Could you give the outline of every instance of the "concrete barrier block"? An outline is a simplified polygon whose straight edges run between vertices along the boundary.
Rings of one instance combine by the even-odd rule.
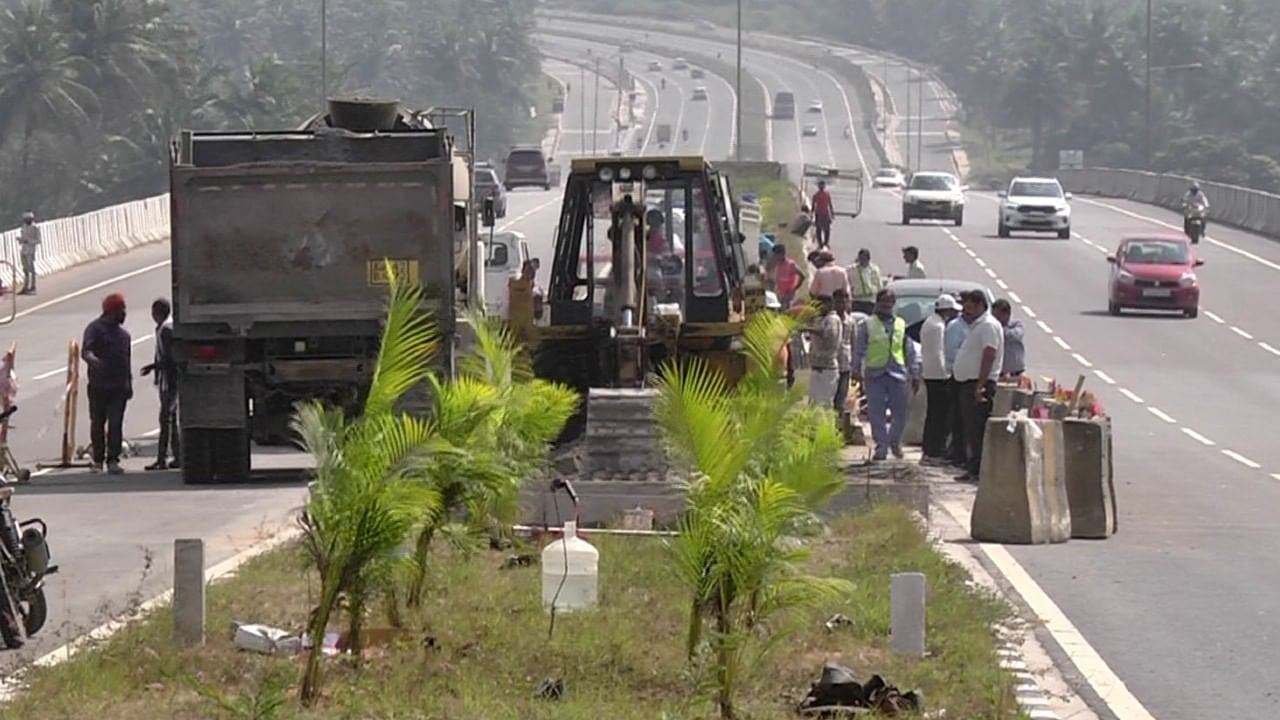
[[[1092,539],[1104,539],[1114,534],[1118,529],[1112,458],[1112,432],[1109,418],[1088,419],[1068,419],[1062,423],[1066,465],[1065,469],[1073,538]]]
[[[1066,542],[1071,537],[1071,522],[1065,479],[1065,461],[1061,421],[993,418],[986,425],[980,481],[971,519],[971,536],[977,541],[1016,544],[1042,544]]]
[[[926,390],[922,383],[920,391],[911,396],[908,407],[908,419],[904,432],[903,441],[906,445],[919,446],[923,444],[923,431],[928,407]]]

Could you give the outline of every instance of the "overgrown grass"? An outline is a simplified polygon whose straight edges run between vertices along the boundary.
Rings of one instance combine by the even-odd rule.
[[[438,551],[433,567],[432,591],[420,611],[406,619],[412,630],[387,652],[369,657],[360,671],[332,657],[326,665],[327,691],[319,705],[305,710],[293,701],[301,660],[236,652],[229,638],[232,620],[260,622],[286,628],[302,628],[316,589],[295,546],[265,555],[210,590],[207,647],[180,651],[170,644],[171,614],[165,610],[60,666],[32,671],[30,689],[2,711],[5,717],[113,720],[249,717],[269,719],[382,718],[615,720],[710,717],[712,708],[693,690],[703,678],[684,663],[683,644],[688,602],[685,590],[677,585],[661,540],[586,535],[601,552],[601,607],[596,613],[558,616],[554,636],[548,639],[548,616],[541,610],[539,568],[501,569],[505,553]],[[865,677],[878,672],[903,689],[922,687],[930,708],[945,708],[950,718],[1007,720],[1015,711],[1011,677],[999,669],[990,625],[1004,617],[1004,605],[967,589],[965,573],[935,552],[905,510],[887,507],[836,520],[827,536],[816,541],[812,572],[852,579],[858,587],[846,603],[795,617],[795,630],[744,687],[744,718],[793,718],[791,697],[800,698],[828,659],[844,662]],[[928,658],[922,661],[901,660],[888,652],[890,573],[919,570],[928,576]],[[266,706],[288,695],[277,711],[223,711],[196,688],[218,688],[233,704]],[[532,699],[535,685],[550,677],[563,677],[567,693],[559,702]],[[821,626],[826,617],[840,611],[854,623],[830,633]]]

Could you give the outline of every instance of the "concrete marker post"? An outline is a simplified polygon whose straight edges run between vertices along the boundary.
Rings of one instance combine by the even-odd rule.
[[[174,639],[179,646],[188,647],[202,646],[205,641],[206,605],[204,570],[205,566],[205,548],[203,539],[174,539],[174,590],[173,597]]]
[[[893,654],[917,658],[924,658],[926,650],[925,638],[926,622],[925,597],[926,589],[926,581],[924,573],[896,573],[891,576],[891,643]]]

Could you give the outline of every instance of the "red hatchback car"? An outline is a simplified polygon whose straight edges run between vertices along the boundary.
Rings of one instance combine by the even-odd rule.
[[[1186,236],[1173,234],[1131,236],[1122,241],[1115,255],[1107,257],[1112,266],[1110,278],[1108,310],[1113,315],[1118,315],[1126,308],[1150,310],[1177,310],[1192,319],[1198,315],[1200,289],[1195,268],[1204,264],[1203,260],[1196,257]]]

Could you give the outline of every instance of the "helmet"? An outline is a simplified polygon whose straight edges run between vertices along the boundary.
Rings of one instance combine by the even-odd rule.
[[[1198,182],[1193,180],[1190,184],[1190,188],[1189,188],[1191,192],[1199,192],[1201,188]]]
[[[28,211],[23,213],[23,220],[25,221],[30,220],[34,220],[35,216],[33,212]]]

